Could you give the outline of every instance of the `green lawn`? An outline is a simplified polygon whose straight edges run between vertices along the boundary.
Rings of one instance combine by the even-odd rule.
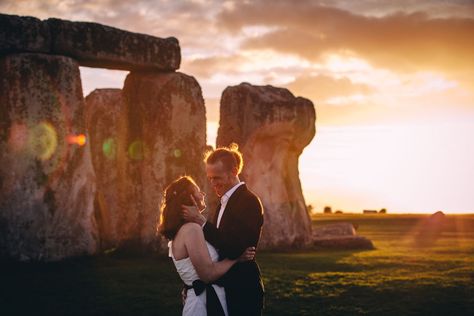
[[[420,246],[415,239],[426,216],[418,215],[344,215],[319,215],[312,218],[315,226],[341,221],[349,221],[358,226],[358,233],[373,240],[376,249],[368,251],[339,251],[319,250],[291,253],[259,253],[258,258],[267,288],[265,315],[474,315],[474,215],[448,216],[442,232],[431,245]],[[156,256],[127,258],[115,254],[93,258],[77,259],[59,263],[41,264],[3,264],[0,282],[0,315],[41,315],[180,315],[180,281],[169,258]]]

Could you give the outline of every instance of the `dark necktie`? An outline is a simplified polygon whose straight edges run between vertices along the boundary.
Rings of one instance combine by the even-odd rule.
[[[216,210],[213,215],[212,223],[217,226],[217,222],[219,213],[221,207],[221,203],[219,202]]]

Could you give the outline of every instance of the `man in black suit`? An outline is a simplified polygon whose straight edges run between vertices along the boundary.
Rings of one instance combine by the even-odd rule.
[[[183,214],[185,220],[195,222],[202,225],[206,240],[219,250],[220,259],[226,258],[233,259],[237,258],[249,247],[257,247],[263,223],[263,210],[262,205],[258,197],[246,187],[245,183],[239,180],[238,175],[241,171],[243,166],[243,158],[236,145],[229,148],[219,148],[213,151],[209,152],[205,160],[207,177],[220,200],[217,211],[211,219],[207,220],[198,212],[196,208],[184,207]],[[219,281],[225,286],[229,316],[246,315],[261,315],[263,304],[263,298],[264,290],[259,268],[255,260],[235,264]]]

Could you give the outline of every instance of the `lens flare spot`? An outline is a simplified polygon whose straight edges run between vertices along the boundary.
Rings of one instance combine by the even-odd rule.
[[[145,153],[146,149],[144,144],[142,141],[136,140],[138,141],[134,141],[129,147],[128,150],[128,154],[131,159],[136,160],[143,160],[145,156]]]
[[[85,135],[84,134],[81,134],[77,135],[69,135],[67,138],[67,142],[70,144],[76,144],[80,146],[84,146],[85,145],[87,140]]]
[[[108,138],[103,142],[102,146],[102,150],[107,159],[114,159],[116,156],[116,150],[117,146],[115,140],[112,138]]]
[[[41,160],[49,160],[52,156],[56,150],[57,146],[57,135],[56,131],[53,126],[49,123],[45,122],[41,122],[32,129],[29,135],[29,147],[32,152],[34,156]]]
[[[179,149],[175,149],[173,152],[174,157],[176,158],[180,158],[182,155],[182,151]]]

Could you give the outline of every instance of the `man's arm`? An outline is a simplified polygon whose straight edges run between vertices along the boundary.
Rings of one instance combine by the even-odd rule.
[[[240,206],[233,204],[232,214],[226,214],[223,216],[231,216],[226,219],[227,225],[219,230],[211,223],[207,222],[203,229],[206,240],[219,249],[221,256],[232,259],[237,257],[248,247],[257,245],[260,236],[261,228],[263,224],[263,213],[261,203],[256,197],[252,197]],[[226,210],[226,212],[231,210]]]

